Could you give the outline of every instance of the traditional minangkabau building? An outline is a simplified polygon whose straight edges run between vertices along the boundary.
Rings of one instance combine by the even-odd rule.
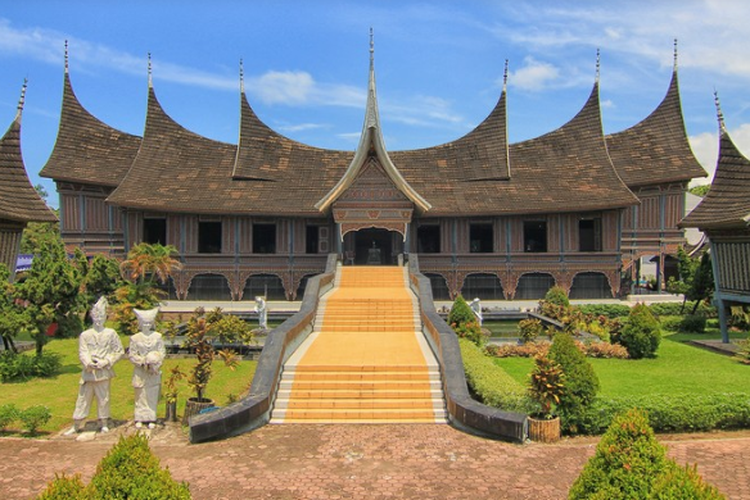
[[[20,142],[21,138],[21,125],[26,86],[24,81],[15,119],[0,140],[0,262],[6,265],[10,271],[10,281],[14,279],[18,252],[20,247],[23,230],[29,222],[57,222],[57,216],[51,211],[31,184],[27,175],[22,155]]]
[[[681,221],[680,227],[695,227],[706,233],[709,239],[715,285],[714,300],[718,310],[723,343],[729,342],[727,323],[727,307],[731,305],[750,304],[750,161],[741,153],[733,142],[726,128],[717,97],[716,102],[719,121],[719,154],[715,174],[709,191],[699,205]]]
[[[486,299],[537,299],[554,283],[568,290],[573,298],[610,297],[620,295],[622,275],[628,277],[639,256],[673,254],[685,238],[676,224],[684,214],[684,194],[690,179],[706,175],[689,148],[681,111],[676,62],[667,95],[651,115],[628,130],[605,136],[602,128],[598,72],[590,95],[578,114],[559,129],[530,140],[509,145],[507,129],[507,63],[501,96],[489,116],[468,134],[452,142],[419,150],[388,151],[382,137],[371,48],[368,94],[361,140],[355,152],[315,148],[286,138],[262,123],[248,103],[240,75],[240,135],[238,144],[221,143],[190,132],[170,118],[158,101],[149,70],[148,105],[143,138],[126,134],[104,124],[85,110],[72,90],[66,55],[62,112],[56,145],[41,175],[55,180],[60,197],[63,240],[90,253],[105,252],[120,255],[139,242],[174,244],[184,265],[169,287],[172,298],[236,300],[262,294],[271,299],[299,299],[307,277],[324,271],[327,253],[337,252],[346,264],[396,263],[401,255],[418,254],[421,271],[431,278],[436,300],[461,294]]]

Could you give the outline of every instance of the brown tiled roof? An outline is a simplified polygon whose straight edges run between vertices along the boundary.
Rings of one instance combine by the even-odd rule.
[[[0,219],[12,220],[19,222],[56,222],[57,218],[40,197],[29,181],[23,161],[20,144],[21,116],[20,111],[0,141]]]
[[[715,175],[709,191],[699,205],[679,223],[683,227],[696,227],[702,230],[717,228],[747,227],[750,222],[750,162],[736,147],[724,126],[722,124],[719,155]]]
[[[698,177],[706,177],[706,173],[694,156],[688,141],[682,115],[677,74],[676,69],[673,73],[669,88],[663,100],[649,116],[634,126],[618,133],[606,136],[607,146],[613,163],[619,174],[628,186],[632,187],[651,184],[686,181]]]
[[[79,182],[114,187],[118,185],[129,169],[140,145],[140,137],[128,134],[112,128],[91,115],[79,102],[73,90],[67,70],[64,79],[63,99],[60,123],[56,141],[52,154],[39,175],[61,181]]]
[[[453,215],[512,214],[597,210],[633,205],[639,202],[617,175],[607,154],[602,131],[597,83],[580,112],[566,124],[554,131],[534,139],[509,146],[510,179],[475,182],[476,170],[465,168],[466,158],[446,154],[455,143],[458,151],[482,151],[485,140],[495,146],[485,148],[500,156],[495,160],[496,172],[503,163],[503,142],[505,135],[505,104],[503,98],[488,119],[468,135],[452,144],[426,149],[391,153],[391,157],[406,179],[434,206],[425,216]]]

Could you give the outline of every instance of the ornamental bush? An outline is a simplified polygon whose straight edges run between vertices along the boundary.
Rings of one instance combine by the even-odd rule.
[[[122,436],[118,442],[98,464],[95,474],[87,488],[91,499],[121,499],[131,498],[161,500],[179,500],[191,498],[187,483],[174,481],[168,469],[161,469],[159,460],[151,451],[148,444],[148,438],[143,434],[139,433],[128,437]]]
[[[661,338],[659,323],[645,304],[640,303],[634,306],[625,324],[619,334],[613,336],[613,340],[623,345],[628,351],[631,358],[635,359],[639,359],[647,357],[654,357],[658,348]]]
[[[79,474],[72,476],[67,476],[63,474],[58,477],[57,473],[55,479],[48,484],[46,489],[37,497],[37,500],[85,500],[85,486]]]
[[[561,397],[558,407],[562,422],[563,428],[575,433],[577,429],[579,419],[586,407],[592,403],[599,389],[599,380],[591,365],[576,345],[571,335],[561,332],[556,335],[548,353],[549,357],[560,365],[565,375],[566,390]]]
[[[58,373],[61,367],[60,355],[56,353],[46,352],[37,355],[21,354],[14,353],[13,351],[4,351],[0,353],[0,382],[6,382],[21,379],[27,379],[35,377],[50,377]]]
[[[51,418],[51,412],[48,407],[41,405],[34,405],[18,413],[18,417],[21,421],[24,427],[30,434],[35,435],[40,427],[44,426]]]
[[[683,317],[680,323],[679,328],[680,331],[690,333],[705,333],[706,326],[707,322],[707,318],[704,316],[695,314],[697,315],[687,315]]]
[[[12,404],[5,404],[0,407],[0,431],[4,430],[14,421],[18,418],[18,411],[16,407]]]
[[[528,318],[523,320],[519,321],[518,326],[519,335],[522,342],[527,343],[533,341],[543,333],[543,326],[541,320],[534,318]]]
[[[715,487],[705,482],[701,476],[697,473],[697,467],[688,465],[684,468],[673,463],[668,467],[666,472],[660,476],[655,482],[652,489],[650,498],[657,500],[687,499],[698,500],[717,500],[726,498]]]
[[[666,456],[665,449],[656,439],[645,412],[633,409],[626,413],[617,416],[601,439],[597,446],[595,455],[588,461],[581,474],[574,483],[569,492],[569,499],[583,499],[590,498],[616,500],[648,499],[656,479],[666,468],[669,462]]]
[[[630,307],[625,305],[617,304],[586,304],[584,305],[577,306],[582,313],[597,316],[605,316],[610,319],[626,317],[630,314]]]
[[[482,333],[481,327],[476,316],[468,304],[460,294],[454,302],[448,317],[448,323],[460,338],[466,338],[470,340],[478,346],[482,346],[484,342],[484,337]]]

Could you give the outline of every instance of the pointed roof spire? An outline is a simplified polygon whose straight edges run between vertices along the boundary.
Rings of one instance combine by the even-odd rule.
[[[598,84],[600,80],[600,50],[601,49],[597,48],[596,55],[596,71],[595,82]]]
[[[678,62],[678,42],[677,38],[674,38],[673,61],[673,71],[677,72]]]
[[[148,87],[151,88],[153,87],[152,76],[152,64],[151,53],[149,52],[147,53],[148,63]]]
[[[724,118],[721,108],[718,92],[714,89],[714,97],[717,114],[717,117],[719,125],[720,133],[726,133],[726,128]]]
[[[370,61],[371,69],[374,65],[374,31],[372,27],[370,27]]]
[[[505,92],[507,91],[508,69],[509,71],[509,60],[506,58],[505,60],[503,78],[503,84],[502,91]]]
[[[25,102],[25,96],[27,88],[28,80],[26,77],[24,80],[17,108],[17,112],[15,120],[20,123]]]
[[[243,60],[244,59],[240,58],[239,65],[240,84],[240,88],[241,94],[245,94],[244,79],[244,73]]]
[[[65,44],[64,53],[64,71],[66,74],[69,73],[69,53],[68,40],[66,39],[64,43]]]

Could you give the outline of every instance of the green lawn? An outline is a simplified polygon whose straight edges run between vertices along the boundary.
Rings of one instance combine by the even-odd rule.
[[[657,358],[639,360],[589,359],[599,378],[601,385],[600,395],[607,397],[623,397],[664,394],[676,395],[681,394],[712,394],[720,392],[750,393],[750,366],[740,364],[730,357],[685,344],[682,341],[695,337],[686,333],[664,337],[659,348]],[[526,384],[534,361],[529,358],[502,358],[493,360],[519,382]],[[706,336],[695,335],[700,339]]]
[[[20,409],[39,404],[48,406],[52,413],[52,420],[40,430],[52,432],[62,429],[72,424],[72,413],[74,409],[78,390],[81,368],[77,356],[78,339],[61,339],[52,341],[45,346],[45,351],[62,354],[62,370],[59,375],[48,379],[33,379],[23,382],[13,382],[0,385],[3,396],[3,403],[13,403]],[[215,399],[217,405],[225,405],[229,394],[240,396],[249,388],[257,363],[256,361],[242,361],[234,372],[227,368],[218,359],[212,366],[214,371],[205,396]],[[117,376],[111,383],[111,417],[116,420],[131,420],[133,415],[134,397],[131,381],[133,365],[124,357],[114,366]],[[178,363],[185,372],[195,363],[195,359],[167,359],[162,368],[164,383],[170,368]],[[186,398],[193,396],[184,380],[180,384],[181,388],[178,400],[178,415],[182,414]],[[162,397],[157,414],[160,418],[165,415],[164,402]],[[96,419],[95,400],[89,418]],[[126,348],[128,344],[127,337],[122,337],[123,344]],[[20,429],[20,423],[16,422],[10,427]]]

